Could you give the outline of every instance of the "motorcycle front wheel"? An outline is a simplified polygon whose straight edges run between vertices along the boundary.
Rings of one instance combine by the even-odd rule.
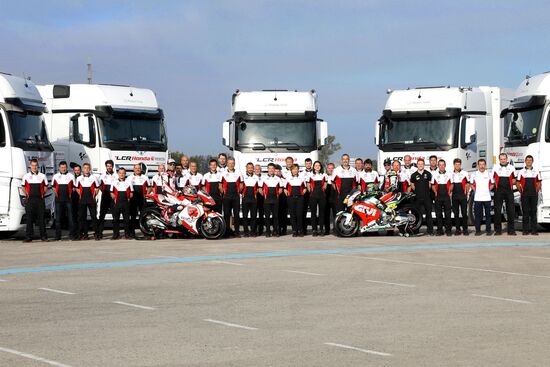
[[[199,227],[201,235],[206,239],[213,240],[221,238],[224,236],[226,229],[226,225],[225,220],[221,217],[207,217],[202,220]]]
[[[337,215],[334,222],[334,230],[336,235],[342,237],[353,237],[357,235],[359,228],[359,223],[355,215],[353,215],[349,224],[346,224],[346,217],[343,215]]]

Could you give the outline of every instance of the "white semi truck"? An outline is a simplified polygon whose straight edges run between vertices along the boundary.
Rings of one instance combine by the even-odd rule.
[[[313,90],[308,92],[280,90],[268,90],[248,92],[241,92],[237,90],[232,96],[232,117],[223,123],[223,144],[233,151],[237,169],[244,173],[247,162],[261,165],[265,172],[269,163],[279,164],[284,167],[286,157],[291,156],[302,168],[306,158],[310,158],[314,161],[318,159],[318,151],[325,145],[328,134],[327,123],[317,117],[317,94]]]
[[[508,105],[514,91],[495,87],[481,86],[476,88],[453,87],[429,87],[390,91],[382,116],[376,124],[375,142],[378,147],[378,162],[379,170],[385,158],[402,160],[408,153],[414,162],[422,156],[428,162],[429,156],[434,155],[446,161],[450,169],[455,158],[461,158],[463,169],[474,172],[477,168],[477,159],[485,158],[489,168],[495,163],[503,142],[503,126],[499,110]]]
[[[105,171],[105,160],[114,160],[115,168],[122,167],[132,171],[134,164],[141,164],[143,172],[152,177],[157,171],[159,164],[166,164],[168,153],[163,111],[159,107],[155,94],[151,90],[127,86],[94,84],[72,84],[70,85],[45,85],[37,87],[47,105],[46,124],[51,141],[54,148],[56,165],[63,160],[71,164],[90,163],[94,174],[99,174]]]
[[[24,195],[21,186],[22,177],[27,171],[30,165],[30,160],[34,158],[38,160],[40,171],[45,174],[50,181],[54,173],[53,156],[53,148],[49,141],[44,119],[46,107],[35,85],[28,80],[0,72],[0,215],[0,236],[7,237],[22,228],[25,222]],[[49,191],[45,196],[47,212],[51,211],[53,204],[53,194]]]
[[[542,176],[542,188],[537,211],[538,222],[546,228],[550,228],[550,73],[546,72],[532,77],[526,77],[518,87],[509,106],[502,111],[505,123],[504,150],[517,170],[524,168],[524,160],[526,155],[532,155],[534,159],[534,167],[540,171]]]

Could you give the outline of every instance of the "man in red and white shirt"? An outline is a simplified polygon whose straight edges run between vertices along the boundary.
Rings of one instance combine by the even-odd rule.
[[[272,233],[274,237],[279,237],[279,197],[281,194],[284,183],[283,179],[275,174],[275,164],[269,162],[268,167],[268,173],[261,178],[260,185],[262,188],[264,199],[265,231],[266,237],[271,237]],[[270,229],[270,224],[272,224],[273,232]]]
[[[366,192],[367,186],[372,184],[373,185],[380,186],[380,179],[378,173],[372,169],[372,160],[368,158],[364,162],[364,169],[357,172],[357,182],[362,191],[362,192]]]
[[[456,230],[455,234],[458,235],[462,234],[469,235],[468,228],[467,200],[467,196],[469,189],[468,174],[461,166],[461,158],[456,158],[453,163],[454,169],[451,174],[452,180],[452,208],[454,216],[455,226]]]
[[[340,211],[344,209],[343,201],[352,189],[356,187],[357,181],[356,182],[357,172],[354,168],[350,166],[350,158],[348,154],[343,154],[341,158],[341,165],[335,168],[333,172],[332,179],[332,186],[335,191],[336,189],[337,197],[337,210]]]
[[[68,168],[66,160],[59,163],[59,172],[54,175],[52,179],[52,188],[55,193],[55,217],[56,229],[55,240],[61,240],[61,224],[63,215],[66,215],[69,229],[69,239],[74,240],[76,236],[76,227],[73,221],[72,200],[72,195],[76,184],[76,180],[73,174],[68,172]]]
[[[138,224],[139,216],[143,212],[145,205],[145,199],[150,185],[148,177],[142,173],[141,164],[135,164],[133,168],[133,173],[129,174],[126,179],[133,189],[133,194],[130,203],[130,236],[135,238],[135,229],[139,227],[139,222]]]
[[[158,173],[153,176],[151,180],[152,185],[151,186],[150,191],[156,194],[164,194],[166,186],[173,188],[176,186],[173,181],[173,179],[165,170],[165,164],[160,164],[158,168]]]
[[[256,237],[257,234],[256,229],[257,208],[258,209],[257,201],[258,191],[261,190],[259,186],[260,178],[254,174],[254,165],[250,161],[246,166],[246,172],[243,177],[242,194],[242,205],[243,221],[244,237]]]
[[[215,203],[213,207],[215,211],[221,214],[222,212],[222,200],[220,190],[221,175],[218,171],[217,161],[215,159],[211,159],[209,163],[209,172],[203,174],[203,177],[201,185],[204,190],[214,199]]]
[[[542,180],[540,172],[533,167],[533,158],[531,155],[527,155],[524,161],[525,167],[519,171],[516,184],[518,190],[521,194],[522,217],[523,221],[522,231],[524,235],[532,234],[534,235],[538,235],[537,228],[537,216],[538,196],[541,189],[541,184]]]
[[[240,207],[240,193],[242,190],[242,183],[243,179],[240,173],[235,170],[235,162],[234,158],[229,158],[227,161],[227,169],[221,175],[220,192],[222,192],[223,198],[223,206],[224,216],[228,229],[230,229],[230,218],[233,216],[234,230],[232,234],[236,237],[240,237],[239,225]]]
[[[84,163],[82,166],[82,175],[78,177],[76,183],[78,192],[80,197],[79,202],[79,222],[80,240],[88,240],[88,231],[89,229],[87,219],[88,210],[91,218],[92,229],[94,232],[94,236],[95,240],[100,240],[97,223],[97,209],[96,196],[99,190],[100,184],[96,176],[91,173],[91,167],[89,163]]]
[[[113,200],[113,208],[112,212],[113,218],[113,235],[112,240],[116,240],[119,239],[119,226],[120,216],[122,213],[125,236],[125,240],[131,238],[130,227],[130,201],[133,195],[133,186],[130,181],[126,179],[126,170],[122,167],[118,169],[118,178],[111,183],[111,196]]]
[[[491,191],[493,188],[493,174],[486,169],[486,163],[485,159],[479,159],[477,163],[478,170],[471,175],[469,181],[471,185],[471,188],[474,192],[474,213],[476,233],[475,232],[476,237],[481,235],[481,223],[483,216],[483,212],[485,213],[486,233],[488,236],[492,235],[491,226]]]
[[[437,227],[438,227],[437,234],[439,236],[443,235],[443,214],[444,218],[445,233],[448,237],[452,235],[451,231],[452,227],[451,218],[451,203],[450,196],[451,198],[452,179],[451,174],[446,171],[446,162],[442,159],[438,161],[438,169],[432,176],[432,186],[435,196],[435,208]]]
[[[198,172],[198,168],[197,163],[193,161],[190,164],[188,173],[183,175],[180,179],[180,184],[178,185],[182,188],[188,185],[194,186],[197,190],[200,190],[202,185],[203,175]]]
[[[515,168],[508,161],[508,157],[506,153],[501,153],[499,156],[499,164],[494,167],[493,171],[495,186],[494,202],[495,222],[495,235],[502,235],[502,217],[500,214],[502,211],[503,203],[506,203],[506,214],[508,219],[508,235],[516,235],[514,221],[515,223],[515,209],[513,189],[516,183],[516,177]]]
[[[113,202],[110,194],[112,182],[116,179],[117,176],[114,171],[114,162],[111,160],[107,160],[105,163],[106,172],[100,176],[99,180],[100,186],[101,195],[100,204],[100,210],[98,222],[98,232],[100,239],[103,237],[103,232],[106,214],[112,210]]]
[[[46,176],[39,171],[38,161],[36,159],[32,159],[30,163],[30,171],[25,174],[22,179],[22,188],[26,196],[25,206],[26,218],[26,237],[24,242],[31,242],[34,234],[34,227],[35,222],[38,226],[41,239],[43,242],[47,242],[47,233],[46,233],[44,217],[45,207],[44,195],[48,188],[48,182]]]

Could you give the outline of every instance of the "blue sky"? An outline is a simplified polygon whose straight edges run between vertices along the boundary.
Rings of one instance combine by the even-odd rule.
[[[387,89],[432,85],[491,85],[515,88],[526,74],[534,74],[550,70],[550,2],[534,0],[526,2],[514,1],[340,1],[309,0],[247,1],[17,1],[1,0],[2,16],[0,27],[4,49],[0,58],[0,70],[19,75],[30,75],[35,83],[73,83],[86,81],[86,63],[93,63],[95,82],[133,85],[154,89],[165,112],[171,149],[196,154],[221,152],[221,123],[230,116],[230,100],[233,90],[284,89],[318,90],[319,116],[329,121],[329,130],[352,156],[374,156],[373,134],[375,121],[383,108]]]

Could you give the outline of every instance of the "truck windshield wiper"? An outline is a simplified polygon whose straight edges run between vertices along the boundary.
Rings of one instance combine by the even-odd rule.
[[[441,150],[445,150],[444,149],[441,144],[438,143],[433,141],[418,141],[413,143],[413,144],[418,145],[422,145],[426,146],[426,145],[435,147]]]
[[[258,142],[256,143],[249,143],[239,144],[239,147],[250,148],[251,148],[254,150],[266,150],[266,145],[262,143]]]
[[[301,150],[305,152],[306,152],[305,148],[300,145],[296,143],[279,143],[281,144],[277,144],[276,147],[285,147],[285,145],[288,150]],[[291,149],[292,146],[295,149]]]

